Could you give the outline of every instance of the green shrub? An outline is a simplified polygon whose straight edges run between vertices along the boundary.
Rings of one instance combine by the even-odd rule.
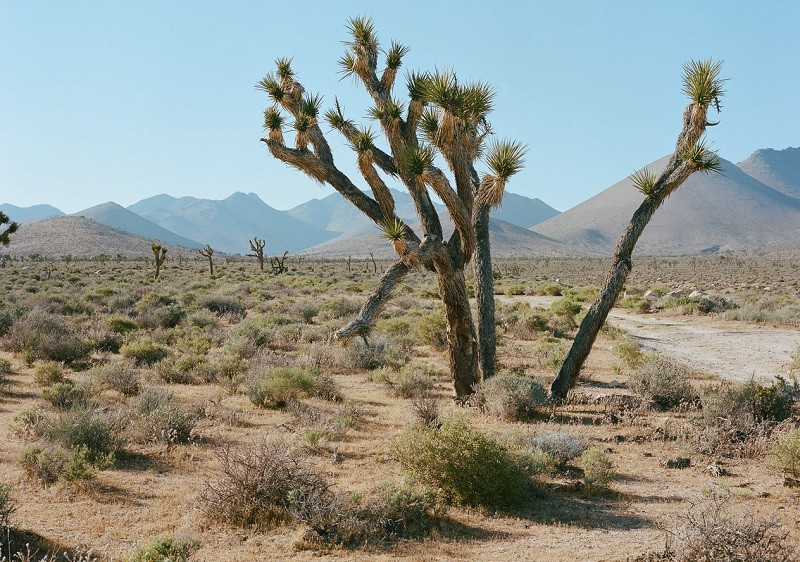
[[[240,319],[246,315],[246,309],[243,303],[237,298],[233,296],[215,294],[217,295],[210,295],[200,299],[199,304],[202,307],[220,316],[226,315]]]
[[[606,453],[598,448],[594,447],[586,450],[581,454],[579,464],[584,474],[583,479],[586,486],[590,488],[601,488],[606,487],[616,476],[615,466]]]
[[[585,451],[586,447],[579,439],[565,432],[551,432],[547,433],[541,433],[524,440],[530,453],[535,453],[539,451],[552,457],[556,465],[561,466],[578,457]]]
[[[649,356],[629,377],[628,386],[634,393],[648,400],[657,406],[663,408],[668,408],[693,401],[695,397],[695,393],[689,381],[690,375],[689,369],[684,366],[659,356]]]
[[[71,383],[57,383],[53,385],[43,388],[42,393],[43,398],[58,409],[66,410],[78,405],[86,405],[90,402],[90,398],[86,388],[81,386],[77,386]]]
[[[48,386],[59,383],[65,382],[63,370],[60,364],[55,362],[49,362],[37,366],[34,373],[34,382],[40,386]]]
[[[557,283],[552,283],[551,282],[538,284],[534,289],[534,294],[538,295],[551,296],[561,296],[562,292],[562,286]]]
[[[565,333],[574,329],[577,325],[575,318],[582,310],[581,304],[567,297],[564,297],[553,302],[549,308],[550,318],[547,323],[547,328],[557,335]]]
[[[624,296],[619,302],[620,306],[636,313],[644,314],[652,311],[652,304],[650,300],[639,295]]]
[[[549,335],[546,337],[542,337],[538,343],[535,352],[540,367],[545,367],[553,372],[557,372],[561,366],[567,353],[567,349],[563,342]]]
[[[217,327],[219,324],[219,318],[213,313],[205,308],[194,312],[188,316],[187,320],[190,325],[199,328]]]
[[[1,388],[6,382],[8,374],[9,376],[12,372],[12,365],[10,361],[4,358],[0,358],[0,386]]]
[[[348,368],[358,369],[374,370],[389,364],[389,343],[387,339],[382,337],[372,338],[366,343],[361,339],[355,339],[349,342],[344,355],[344,366]]]
[[[134,360],[138,364],[151,365],[165,358],[169,353],[168,348],[148,337],[143,338],[122,346],[119,352],[126,358]]]
[[[174,399],[173,393],[155,388],[147,388],[138,398],[129,410],[131,422],[129,430],[133,440],[142,443],[151,442],[169,444],[169,445],[187,443],[193,439],[193,431],[198,419],[198,415],[183,409]]]
[[[429,345],[435,349],[440,350],[444,350],[448,348],[447,335],[447,322],[443,312],[437,312],[421,316],[418,320],[415,329],[418,341],[422,344]]]
[[[435,386],[435,380],[430,373],[423,369],[413,366],[406,366],[398,372],[395,380],[385,379],[396,396],[403,398],[413,398],[417,396],[429,395]]]
[[[58,480],[64,471],[67,463],[67,454],[63,449],[57,448],[49,449],[33,445],[24,448],[20,456],[19,461],[29,478],[34,478],[44,485],[52,484]]]
[[[782,436],[773,449],[772,454],[774,466],[784,473],[796,479],[800,479],[800,429],[794,429],[794,430]]]
[[[136,322],[128,317],[120,316],[108,316],[104,322],[105,326],[115,333],[122,334],[135,330],[138,326]]]
[[[11,516],[16,510],[16,503],[11,496],[9,486],[0,482],[0,528],[6,528],[10,526],[10,520]]]
[[[85,358],[90,351],[88,347],[83,341],[63,319],[42,309],[32,309],[25,317],[16,321],[4,339],[5,345],[12,351],[26,353],[32,358],[71,363]]]
[[[270,323],[268,318],[264,316],[256,316],[247,318],[238,324],[231,330],[230,334],[223,347],[224,353],[246,359],[254,356],[260,348],[266,345],[273,339],[275,332],[275,327]]]
[[[622,360],[629,369],[635,369],[639,367],[644,359],[644,355],[640,350],[637,344],[629,338],[625,337],[618,339],[612,349],[612,354]]]
[[[290,367],[279,367],[265,370],[248,382],[245,388],[245,393],[251,401],[257,406],[271,409],[284,407],[290,402],[300,398],[314,395],[317,391],[321,372],[317,369],[302,369]]]
[[[528,497],[530,478],[523,459],[503,444],[470,427],[461,418],[446,418],[439,429],[426,426],[416,426],[400,435],[395,442],[394,455],[403,467],[426,485],[441,490],[447,500],[454,503],[498,509],[509,508],[523,503]]]
[[[368,536],[374,540],[377,538],[385,540],[401,537],[406,538],[425,536],[432,530],[435,518],[446,514],[446,509],[435,492],[418,484],[407,480],[399,484],[394,482],[382,483],[373,490],[368,504],[361,512],[361,517],[367,524]]]
[[[529,377],[509,373],[495,376],[483,382],[473,396],[474,403],[485,411],[502,418],[511,420],[528,418],[535,413],[537,407],[543,405],[547,398],[547,391],[539,382]]]
[[[133,396],[138,395],[141,391],[142,384],[140,375],[132,362],[116,362],[98,367],[95,371],[101,385],[112,390],[114,390],[126,396]]]
[[[76,450],[86,447],[87,453],[91,462],[100,467],[113,466],[115,453],[121,449],[123,444],[122,440],[114,434],[110,420],[101,411],[90,405],[76,404],[71,409],[61,412],[54,416],[46,416],[40,424],[42,435],[49,441],[70,450]]]
[[[770,386],[762,386],[753,381],[745,385],[739,385],[732,383],[723,383],[705,388],[701,397],[704,421],[707,426],[714,427],[718,426],[723,422],[730,425],[736,432],[749,433],[756,424],[772,424],[788,419],[794,412],[800,399],[800,391],[797,381],[790,382],[778,376]]]
[[[525,292],[525,285],[510,285],[505,288],[505,294],[509,296],[514,296],[523,295]]]
[[[173,538],[168,532],[159,536],[149,543],[139,547],[130,555],[129,562],[187,562],[191,554],[200,547],[200,543],[194,540]]]

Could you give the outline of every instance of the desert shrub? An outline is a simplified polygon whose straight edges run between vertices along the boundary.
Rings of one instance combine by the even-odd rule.
[[[133,363],[131,362],[118,361],[101,366],[95,369],[96,376],[100,384],[107,388],[118,392],[126,396],[134,396],[140,394],[142,385],[140,376]]]
[[[55,384],[42,389],[42,397],[48,402],[59,409],[65,410],[80,405],[87,405],[90,401],[89,393],[85,387],[64,382]]]
[[[321,496],[328,497],[328,487],[320,471],[311,464],[307,456],[281,440],[266,440],[244,446],[237,450],[226,448],[217,454],[219,465],[216,478],[208,482],[200,498],[200,509],[208,520],[237,527],[250,527],[265,529],[291,521],[290,507],[298,497]]]
[[[581,304],[569,298],[565,297],[552,303],[549,310],[550,318],[547,323],[548,329],[557,335],[565,333],[577,327],[575,318],[582,310]]]
[[[402,398],[412,398],[417,396],[430,394],[435,386],[435,380],[429,372],[416,366],[409,365],[401,369],[393,379],[388,373],[385,373],[383,378],[395,395]]]
[[[521,375],[508,373],[492,377],[480,384],[472,398],[475,404],[485,411],[502,418],[511,420],[528,418],[535,413],[537,407],[543,405],[547,397],[547,393],[544,387],[534,379]]]
[[[800,479],[800,429],[794,429],[780,438],[772,451],[773,466],[795,479]]]
[[[313,318],[319,314],[319,308],[314,302],[302,301],[297,304],[294,310],[295,315],[301,319],[304,323],[309,324],[313,323]]]
[[[400,337],[408,335],[412,332],[412,324],[408,318],[404,317],[393,316],[388,318],[383,318],[378,321],[376,325],[377,331],[383,334],[394,337]]]
[[[637,369],[642,363],[644,359],[644,355],[634,341],[629,338],[625,337],[618,339],[612,349],[613,355],[619,358],[630,369]]]
[[[246,314],[246,309],[241,300],[233,296],[227,295],[216,294],[209,295],[200,299],[198,304],[202,307],[220,316],[224,315],[235,318],[242,319]]]
[[[32,445],[24,448],[18,460],[29,478],[37,480],[44,485],[51,484],[61,479],[71,482],[92,480],[96,474],[89,460],[88,449],[84,446],[72,451],[67,451],[59,447],[53,447],[45,448]]]
[[[586,448],[582,441],[570,434],[563,432],[547,432],[524,438],[523,442],[527,445],[529,454],[535,454],[539,452],[550,455],[556,465],[561,466],[578,457],[584,452]]]
[[[520,284],[515,285],[510,285],[505,288],[505,294],[510,296],[514,296],[523,295],[525,292],[525,286]]]
[[[538,295],[551,296],[561,296],[562,292],[562,287],[559,283],[545,282],[537,285],[534,289],[534,294]]]
[[[50,442],[71,450],[77,450],[85,447],[90,462],[101,467],[113,466],[115,453],[122,448],[123,442],[115,433],[109,419],[101,411],[90,405],[76,404],[71,409],[63,411],[54,416],[46,416],[39,424],[41,434]]]
[[[382,337],[371,338],[366,344],[362,339],[355,339],[348,344],[343,358],[344,366],[348,368],[372,370],[385,366],[389,363],[389,343],[387,339]]]
[[[424,426],[437,427],[440,425],[440,418],[439,401],[435,396],[426,394],[419,394],[411,397],[411,410],[416,421]]]
[[[14,423],[14,431],[19,435],[25,437],[38,437],[41,432],[41,424],[46,416],[34,406],[29,406],[23,408],[15,414],[13,419]]]
[[[535,352],[536,357],[540,367],[546,368],[556,373],[560,368],[567,353],[567,349],[563,342],[549,335],[539,340]]]
[[[0,388],[7,382],[7,378],[12,372],[12,365],[9,360],[4,358],[0,358]]]
[[[338,319],[354,315],[360,310],[361,304],[355,300],[338,297],[326,301],[319,306],[319,314],[324,320]]]
[[[26,316],[15,321],[11,329],[4,339],[5,345],[11,350],[16,352],[27,353],[34,359],[43,359],[71,363],[85,358],[89,351],[88,347],[66,322],[60,317],[50,313],[43,309],[36,308],[30,311]]]
[[[613,463],[606,453],[597,447],[593,447],[585,450],[581,455],[579,462],[580,467],[583,471],[583,480],[586,486],[590,488],[605,488],[616,476],[616,471]]]
[[[223,347],[223,352],[243,358],[249,358],[254,356],[260,348],[266,345],[273,339],[275,331],[274,325],[270,323],[268,318],[264,316],[256,316],[247,318],[238,324],[231,330],[230,335]]]
[[[637,559],[645,562],[668,561],[684,562],[701,561],[732,561],[787,562],[797,560],[798,550],[787,538],[788,533],[783,531],[775,520],[758,518],[748,511],[738,515],[731,512],[726,505],[728,499],[715,496],[704,505],[693,505],[682,518],[686,522],[670,533],[664,551],[647,553]]]
[[[104,321],[104,325],[113,332],[119,334],[123,334],[137,329],[138,325],[134,320],[124,316],[109,316]]]
[[[172,328],[178,325],[186,315],[186,311],[177,303],[172,300],[166,304],[158,300],[148,301],[146,296],[137,308],[136,324],[141,328],[151,330],[162,328]]]
[[[265,370],[255,376],[246,384],[245,393],[254,405],[266,408],[283,408],[290,402],[300,398],[315,395],[320,391],[320,382],[321,372],[316,369],[302,369],[291,367],[278,367]],[[325,393],[329,393],[326,388]]]
[[[7,484],[0,483],[0,528],[6,528],[10,526],[10,519],[16,508],[16,503],[11,496],[10,488]]]
[[[200,547],[200,542],[189,539],[178,539],[173,537],[168,532],[159,536],[150,542],[137,548],[130,556],[129,562],[187,562],[191,554]]]
[[[777,377],[770,386],[762,386],[753,381],[745,385],[739,385],[732,383],[721,383],[704,389],[701,399],[704,423],[708,426],[719,426],[721,422],[728,422],[735,430],[745,433],[749,431],[757,424],[773,425],[790,417],[800,401],[800,391],[797,381],[790,383],[781,377]]]
[[[524,308],[516,310],[509,315],[507,326],[512,335],[520,339],[531,340],[535,339],[539,333],[548,329],[549,314],[544,309],[525,306]]]
[[[695,393],[689,381],[690,373],[689,369],[684,366],[662,357],[656,356],[649,356],[629,377],[628,386],[634,393],[648,400],[655,405],[662,408],[668,408],[693,401],[695,397]]]
[[[425,426],[415,426],[399,436],[395,442],[394,455],[404,468],[426,485],[442,491],[447,501],[460,504],[500,509],[519,505],[528,497],[530,477],[522,459],[503,444],[470,427],[460,418],[453,417],[443,420],[440,428]]]
[[[199,328],[204,328],[215,327],[219,325],[219,318],[213,313],[206,309],[201,309],[190,314],[187,318],[188,323],[192,326]]]
[[[134,360],[137,364],[144,365],[151,365],[163,359],[168,356],[169,352],[168,348],[148,337],[145,337],[122,346],[120,352],[124,357]]]
[[[642,314],[647,313],[652,311],[652,302],[648,299],[640,295],[631,295],[629,296],[625,296],[619,301],[619,305],[633,312]]]
[[[420,344],[429,345],[438,350],[446,350],[448,345],[447,338],[447,322],[443,312],[436,312],[421,316],[417,321],[414,331]]]
[[[435,492],[412,481],[405,480],[401,483],[389,482],[378,485],[372,492],[368,504],[361,512],[361,517],[368,522],[369,536],[385,540],[400,537],[421,537],[426,535],[432,530],[436,517],[444,515],[447,509]]]
[[[155,366],[155,371],[161,380],[167,383],[174,384],[193,384],[197,382],[199,374],[204,378],[214,378],[207,375],[203,375],[203,371],[206,365],[206,361],[204,355],[192,354],[182,354],[182,355],[167,357],[160,361]]]
[[[37,366],[34,372],[34,382],[40,386],[48,386],[59,383],[63,383],[65,380],[62,366],[56,362],[48,362]]]
[[[173,393],[155,388],[147,388],[132,405],[128,412],[131,420],[130,432],[134,441],[144,443],[149,442],[169,444],[189,443],[193,437],[193,431],[198,419],[198,415],[183,408],[175,401]]]

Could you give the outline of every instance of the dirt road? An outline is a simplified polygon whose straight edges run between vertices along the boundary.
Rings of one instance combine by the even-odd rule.
[[[761,382],[769,382],[776,375],[789,376],[794,354],[800,344],[800,329],[780,328],[727,321],[701,316],[686,316],[640,315],[613,308],[607,323],[625,330],[645,351],[656,351],[678,360],[697,370],[708,372],[729,380],[746,381],[752,378]],[[525,297],[514,297],[513,300],[525,299],[533,306],[548,307],[556,298],[529,296]]]

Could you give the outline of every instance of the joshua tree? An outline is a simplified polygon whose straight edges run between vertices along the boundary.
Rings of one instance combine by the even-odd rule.
[[[15,222],[10,221],[10,218],[4,213],[0,210],[0,229],[3,225],[7,225],[4,229],[0,230],[0,245],[8,246],[10,242],[10,235],[17,231],[19,225]]]
[[[270,264],[274,273],[278,274],[283,273],[285,270],[286,272],[285,261],[289,251],[285,251],[283,255],[279,257],[279,256],[270,257]]]
[[[631,256],[638,239],[655,212],[668,196],[678,189],[689,176],[696,171],[710,172],[721,172],[721,165],[716,152],[711,150],[703,137],[706,127],[716,125],[707,121],[707,113],[710,105],[720,112],[720,99],[723,95],[722,85],[724,81],[719,76],[721,62],[706,61],[692,61],[684,65],[683,91],[691,100],[683,114],[683,125],[677,141],[675,150],[664,170],[658,176],[646,168],[635,173],[631,180],[645,198],[634,214],[616,246],[612,265],[603,287],[580,326],[572,346],[551,388],[551,400],[562,401],[577,381],[580,370],[589,353],[599,331],[623,287],[632,266]]]
[[[212,258],[214,251],[211,246],[207,244],[205,248],[198,250],[199,254],[208,258],[210,270],[210,275],[212,278],[214,274],[213,263]]]
[[[161,267],[163,264],[166,258],[167,249],[162,247],[161,244],[155,243],[151,243],[151,249],[154,255],[155,269],[154,280],[157,280],[159,276]]]
[[[260,266],[260,270],[263,271],[264,267],[264,255],[263,251],[265,246],[265,240],[260,240],[256,237],[253,239],[248,241],[253,254],[246,254],[251,257],[256,257],[258,261]]]
[[[369,128],[359,128],[347,118],[337,100],[325,116],[328,124],[342,134],[355,152],[358,167],[373,196],[359,189],[335,164],[331,150],[318,121],[323,98],[306,92],[297,80],[289,59],[277,59],[277,74],[269,74],[256,86],[267,92],[275,104],[265,111],[265,127],[270,133],[263,140],[274,157],[301,170],[319,182],[328,183],[381,228],[400,258],[386,271],[356,319],[335,334],[342,342],[368,333],[398,281],[411,270],[420,266],[435,273],[447,320],[450,369],[457,399],[462,399],[473,392],[473,387],[479,380],[479,348],[463,272],[478,247],[486,249],[479,252],[476,267],[485,267],[488,259],[488,209],[500,203],[508,178],[521,168],[524,149],[520,144],[506,141],[491,142],[486,160],[493,173],[480,177],[474,166],[486,147],[486,139],[492,132],[487,117],[492,108],[494,91],[482,82],[460,83],[452,71],[407,74],[408,103],[403,103],[394,96],[395,78],[408,48],[394,41],[386,53],[386,67],[379,76],[377,71],[379,46],[370,18],[350,19],[348,26],[352,39],[340,62],[344,74],[361,82],[374,103],[368,114],[379,123],[389,150],[385,151],[376,145],[377,135]],[[401,181],[412,197],[422,226],[420,236],[395,215],[395,202],[380,172]],[[454,234],[445,240],[439,218],[430,197],[429,188],[443,201],[455,226]],[[282,130],[284,111],[293,118],[294,148],[285,144]],[[438,152],[452,173],[453,183],[434,162]],[[483,296],[478,313],[485,314],[484,306],[493,307],[493,299]]]

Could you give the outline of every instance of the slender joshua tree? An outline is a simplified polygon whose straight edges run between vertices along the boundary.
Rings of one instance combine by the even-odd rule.
[[[166,257],[167,249],[163,247],[159,244],[155,242],[151,244],[151,251],[153,252],[154,256],[155,269],[154,280],[157,280],[159,276],[161,267],[165,261]]]
[[[474,167],[492,131],[487,117],[492,108],[494,91],[483,82],[460,83],[452,71],[406,74],[407,104],[394,96],[395,77],[409,48],[394,41],[386,52],[385,69],[378,75],[379,44],[370,18],[354,18],[347,23],[352,39],[340,61],[343,74],[361,82],[374,103],[368,115],[379,123],[389,151],[376,146],[377,134],[369,128],[359,128],[347,118],[337,100],[324,117],[330,126],[343,135],[355,152],[359,170],[372,195],[364,193],[335,165],[333,154],[319,124],[322,97],[308,93],[296,78],[289,59],[276,60],[276,74],[269,74],[256,85],[268,93],[274,104],[264,112],[267,137],[262,139],[274,157],[297,168],[319,182],[328,183],[382,229],[400,258],[382,276],[377,287],[354,320],[335,334],[343,342],[359,335],[366,336],[397,282],[412,269],[420,266],[435,273],[447,320],[450,368],[457,400],[467,397],[480,378],[478,338],[470,309],[463,270],[480,247],[476,264],[482,273],[475,277],[485,292],[479,294],[481,325],[487,306],[494,306],[490,285],[487,295],[483,268],[488,266],[488,276],[491,280],[488,239],[488,209],[500,203],[508,179],[520,169],[525,149],[518,143],[503,141],[490,142],[486,161],[491,171],[481,178]],[[417,234],[395,215],[395,202],[384,180],[387,175],[401,182],[412,196],[421,224],[421,234]],[[443,201],[456,229],[446,240],[429,189]],[[287,146],[283,135],[284,115],[293,118],[294,147]],[[443,158],[452,175],[453,181],[434,163],[437,153]]]
[[[254,237],[254,239],[248,241],[252,252],[254,252],[246,255],[257,258],[261,272],[264,268],[264,254],[265,240]]]
[[[211,246],[207,244],[206,247],[198,250],[198,253],[203,256],[208,258],[210,270],[210,275],[212,278],[214,274],[213,263],[212,258],[214,251]]]
[[[645,168],[632,175],[633,183],[645,197],[624,231],[616,246],[612,265],[603,287],[580,326],[575,339],[556,378],[551,385],[551,400],[562,401],[577,381],[581,367],[589,353],[599,331],[623,287],[632,266],[632,252],[639,237],[657,209],[694,171],[721,172],[720,162],[715,151],[711,150],[703,137],[706,127],[718,124],[707,121],[707,113],[710,105],[720,112],[720,99],[723,95],[722,85],[724,81],[719,76],[721,61],[690,61],[683,68],[683,92],[691,99],[683,114],[683,126],[676,143],[676,148],[665,169],[658,176]]]

